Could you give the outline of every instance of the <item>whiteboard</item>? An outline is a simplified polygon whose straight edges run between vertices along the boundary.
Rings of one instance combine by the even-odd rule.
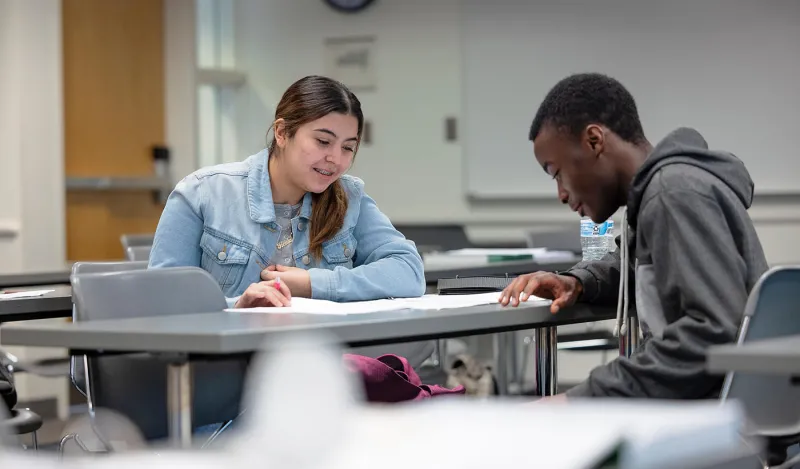
[[[603,72],[620,80],[635,97],[647,139],[654,145],[675,127],[687,126],[698,129],[711,148],[734,152],[746,165],[756,185],[756,193],[800,193],[800,152],[797,126],[800,121],[800,1],[790,0],[684,0],[666,1],[633,0],[575,1],[463,0],[461,12],[465,175],[467,195],[477,198],[556,197],[556,186],[536,163],[528,132],[539,104],[552,86],[567,75],[578,72]]]

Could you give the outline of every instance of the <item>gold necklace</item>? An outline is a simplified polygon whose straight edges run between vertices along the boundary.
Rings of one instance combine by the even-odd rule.
[[[279,250],[282,249],[287,246],[293,242],[293,236],[291,232],[290,232],[288,237],[282,241],[281,241],[276,244],[276,248]]]

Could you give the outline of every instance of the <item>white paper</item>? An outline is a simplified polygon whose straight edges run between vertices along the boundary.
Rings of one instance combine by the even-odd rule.
[[[233,308],[225,310],[230,312],[263,313],[283,314],[292,313],[340,315],[373,313],[406,309],[435,310],[476,306],[497,303],[500,293],[496,292],[467,295],[427,295],[416,298],[383,299],[379,300],[340,303],[329,301],[304,298],[292,298],[292,306],[286,307]],[[527,302],[539,302],[543,305],[549,304],[550,300],[532,297]]]
[[[0,293],[0,300],[13,299],[22,298],[35,297],[42,296],[56,290],[50,289],[48,290],[38,290],[22,291],[10,293]]]

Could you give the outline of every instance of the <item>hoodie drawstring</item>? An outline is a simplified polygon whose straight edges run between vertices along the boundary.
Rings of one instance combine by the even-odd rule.
[[[618,301],[616,319],[616,324],[613,332],[615,337],[618,337],[625,334],[627,329],[629,300],[628,295],[628,254],[627,208],[624,208],[622,214],[621,232],[620,253],[620,275]]]

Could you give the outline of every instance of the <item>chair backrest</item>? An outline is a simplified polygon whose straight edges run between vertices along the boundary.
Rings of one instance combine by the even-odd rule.
[[[581,253],[582,249],[581,244],[579,227],[577,225],[571,229],[566,229],[537,232],[526,232],[526,239],[528,248],[545,248],[556,251],[569,251],[577,253]]]
[[[196,267],[169,268],[75,275],[72,279],[77,321],[130,318],[154,315],[176,315],[200,312],[220,311],[227,307],[225,297],[214,278],[204,270]],[[162,439],[168,435],[168,422],[166,390],[166,368],[168,361],[161,357],[148,356],[101,356],[88,359],[91,390],[94,406],[118,411],[133,421],[148,440]],[[233,420],[239,413],[243,382],[247,367],[247,359],[227,358],[223,360],[193,363],[193,425],[200,426]]]
[[[129,247],[142,246],[152,246],[154,239],[154,234],[123,234],[120,240],[123,248],[126,252]]]
[[[413,241],[416,245],[419,252],[423,253],[439,251],[447,251],[472,247],[472,243],[470,242],[462,225],[440,225],[434,224],[428,225],[418,224],[406,224],[404,225],[395,225],[395,228],[403,234],[408,239]]]
[[[149,261],[150,254],[152,246],[150,244],[146,246],[131,246],[126,249],[126,257],[128,261],[139,261],[137,262],[145,261],[145,262]]]
[[[143,270],[147,268],[148,262],[77,262],[72,265],[70,281],[72,282],[74,276],[82,274],[95,273],[118,272],[136,270]],[[85,390],[85,371],[83,357],[72,357],[70,361],[70,377],[73,384],[82,394],[86,395]],[[81,320],[77,317],[76,309],[73,303],[73,321]]]
[[[783,436],[800,433],[800,387],[791,384],[790,377],[745,373],[729,373],[726,377],[721,394],[721,400],[736,399],[743,405],[754,432],[767,436]],[[750,293],[737,339],[737,344],[770,338],[800,334],[800,270],[800,266],[774,267],[761,277]]]
[[[83,274],[98,273],[119,272],[137,270],[143,270],[147,269],[148,263],[144,261],[133,262],[129,261],[113,261],[109,262],[77,262],[72,265],[71,276]]]

